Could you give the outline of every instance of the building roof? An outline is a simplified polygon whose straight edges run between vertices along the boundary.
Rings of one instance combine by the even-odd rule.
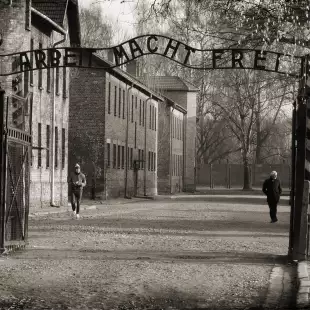
[[[174,91],[174,90],[191,92],[193,91],[198,93],[199,89],[191,83],[179,77],[175,76],[151,76],[153,77],[149,77],[150,82],[157,88],[161,89]]]
[[[66,11],[67,7],[68,0],[32,0],[32,6],[37,10],[48,17],[60,26],[63,27],[63,24]]]
[[[78,0],[32,0],[32,7],[39,12],[47,17],[55,23],[62,28],[64,27],[64,21],[67,13],[70,41],[71,45],[80,46],[81,40],[80,28],[79,11],[79,7]],[[40,24],[44,22],[41,17]],[[58,30],[55,28],[56,32]]]

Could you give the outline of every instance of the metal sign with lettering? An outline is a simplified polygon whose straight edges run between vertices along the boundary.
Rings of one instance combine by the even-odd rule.
[[[69,47],[40,49],[8,54],[0,56],[1,67],[0,76],[4,76],[22,72],[48,68],[63,67],[92,68],[104,69],[116,67],[123,65],[133,60],[146,55],[159,55],[174,61],[183,66],[194,69],[206,70],[219,69],[248,69],[261,70],[279,73],[297,77],[300,77],[301,67],[303,57],[290,55],[271,51],[248,49],[200,49],[192,47],[177,40],[161,35],[156,35],[152,34],[138,36],[113,47],[105,48],[77,48]],[[102,51],[108,52],[113,59],[112,63],[102,66],[93,61],[93,56]],[[18,64],[14,70],[12,68],[4,70],[2,64],[9,61],[9,58],[19,59]]]

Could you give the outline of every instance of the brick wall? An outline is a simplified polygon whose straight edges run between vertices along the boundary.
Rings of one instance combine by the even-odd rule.
[[[69,173],[74,171],[74,165],[79,162],[82,172],[86,174],[87,186],[84,192],[87,196],[91,188],[94,177],[96,174],[100,180],[103,179],[104,159],[104,128],[105,82],[105,72],[101,70],[82,69],[78,69],[78,74],[71,80],[70,89],[69,127]]]
[[[31,1],[13,1],[13,7],[1,7],[0,14],[0,27],[3,32],[3,43],[0,49],[0,53],[17,52],[30,50],[30,40],[33,39],[34,44],[34,48],[39,48],[39,42],[42,43],[42,48],[51,47],[52,42],[59,41],[63,36],[53,31],[50,37],[46,35],[39,29],[30,24],[29,30],[25,29],[26,15],[26,4]],[[68,129],[67,125],[68,113],[68,98],[63,98],[62,81],[62,74],[60,70],[60,93],[55,97],[56,113],[56,125],[58,128],[59,137],[58,152],[59,166],[55,171],[55,204],[60,205],[67,205],[67,143]],[[38,83],[39,75],[38,71],[33,71],[33,83],[30,85],[30,73],[23,74],[24,79],[28,76],[28,91],[33,92],[33,118],[32,127],[33,145],[38,147],[38,123],[41,123],[42,132],[41,139],[43,148],[46,144],[46,126],[51,125],[52,113],[51,107],[53,87],[53,81],[51,78],[51,91],[47,92],[47,70],[42,70],[42,86],[40,89]],[[41,167],[38,166],[39,150],[32,150],[32,164],[30,174],[31,183],[30,186],[30,207],[39,207],[50,204],[51,196],[51,159],[50,162],[50,167],[46,167],[46,162],[47,150],[41,150]],[[12,76],[0,79],[2,86],[6,91],[6,94],[10,96],[11,92],[11,84]],[[61,168],[62,158],[62,153],[61,149],[62,141],[62,128],[65,128],[65,167]],[[11,68],[11,63],[6,61],[1,63],[1,71]],[[9,109],[9,125],[13,126],[11,117],[13,110],[12,104],[10,100]],[[68,46],[70,42],[66,41],[63,45]],[[29,117],[26,117],[26,123],[29,122]],[[26,95],[27,90],[24,88],[24,95]],[[67,77],[67,86],[70,83]],[[30,128],[27,125],[26,130]]]

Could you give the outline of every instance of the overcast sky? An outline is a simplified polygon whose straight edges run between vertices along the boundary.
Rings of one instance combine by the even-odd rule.
[[[123,2],[122,0],[79,0],[80,7],[87,7],[98,4],[102,7],[103,14],[107,16],[117,24],[121,28],[125,30],[130,34],[132,33],[132,25],[134,21],[134,17],[133,12],[136,6],[136,0],[128,1]]]

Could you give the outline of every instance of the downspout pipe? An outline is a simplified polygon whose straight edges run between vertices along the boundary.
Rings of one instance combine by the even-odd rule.
[[[52,105],[52,116],[51,137],[51,166],[51,199],[50,204],[51,206],[55,206],[54,196],[55,188],[55,126],[56,122],[55,117],[56,112],[55,111],[55,107],[56,87],[56,82],[55,69],[53,66],[52,70],[53,80]],[[67,32],[64,33],[64,38],[57,42],[53,43],[53,48],[54,48],[58,45],[66,41],[67,37]]]
[[[124,198],[130,199],[131,198],[128,194],[128,162],[129,154],[128,149],[129,131],[129,110],[130,106],[129,102],[130,96],[130,90],[133,88],[134,84],[132,83],[130,87],[127,90],[127,111],[126,130],[126,143],[125,149],[126,159],[125,164],[126,162],[125,173],[125,185]]]
[[[172,152],[173,150],[173,128],[173,121],[172,123],[173,117],[173,112],[175,108],[175,105],[173,104],[170,114],[170,158],[169,163],[170,163],[169,167],[170,173],[170,194],[172,194],[172,180],[173,164],[172,166],[173,156]]]
[[[148,111],[147,106],[148,101],[152,99],[152,94],[150,94],[150,97],[146,100],[145,105],[145,109],[144,113],[145,117],[144,118],[145,130],[144,153],[144,159],[143,157],[144,163],[144,196],[147,196],[146,189],[147,170],[146,164],[147,152],[147,109]]]

